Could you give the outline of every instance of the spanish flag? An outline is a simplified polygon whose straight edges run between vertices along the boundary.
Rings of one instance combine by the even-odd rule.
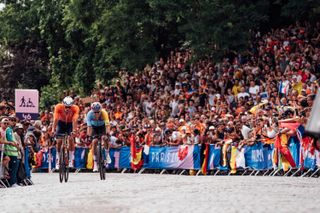
[[[274,163],[277,164],[282,167],[285,172],[291,167],[296,167],[296,165],[288,147],[288,138],[286,134],[278,135],[275,143],[276,152],[274,156],[277,158],[275,159],[274,157]],[[278,153],[280,156],[280,158],[278,158]]]
[[[205,145],[205,149],[203,153],[204,156],[201,170],[203,175],[206,175],[207,173],[208,160],[209,156],[209,144],[206,143]]]
[[[280,135],[278,135],[275,140],[274,145],[275,148],[273,154],[273,164],[276,169],[279,165],[279,157],[281,145],[281,139]]]
[[[142,147],[138,148],[136,148],[135,139],[134,134],[132,134],[129,139],[130,141],[131,160],[131,168],[135,170],[139,169],[141,168],[143,164],[142,153]]]

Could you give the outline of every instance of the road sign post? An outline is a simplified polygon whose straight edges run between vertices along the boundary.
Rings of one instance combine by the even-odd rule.
[[[28,89],[16,89],[15,92],[15,108],[16,116],[21,120],[38,120],[39,118],[39,94],[38,90]]]

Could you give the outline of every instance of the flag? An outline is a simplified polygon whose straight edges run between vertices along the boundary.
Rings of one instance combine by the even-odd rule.
[[[202,172],[202,174],[206,175],[207,173],[208,160],[209,154],[209,144],[206,143],[205,145],[205,149],[203,153],[204,156],[201,170]]]
[[[281,144],[281,136],[279,135],[277,135],[274,143],[273,161],[273,164],[274,168],[278,168],[279,167],[280,159],[279,159]]]
[[[252,107],[249,111],[251,113],[255,115],[260,108],[265,105],[268,104],[268,101],[264,101]]]
[[[236,159],[238,154],[238,151],[236,146],[232,146],[231,149],[231,156],[230,160],[231,174],[235,174],[237,171]]]
[[[300,123],[296,122],[291,122],[293,123],[280,123],[280,128],[288,128],[288,129],[296,131],[297,130],[300,125],[301,127]]]
[[[89,152],[87,157],[87,161],[86,168],[89,169],[93,169],[94,159],[93,158],[94,154],[93,151],[93,147],[92,147]]]
[[[143,164],[142,153],[142,147],[136,149],[135,138],[134,134],[132,134],[129,139],[130,143],[131,158],[131,162],[130,164],[132,169],[136,170],[141,168]]]
[[[294,167],[296,167],[296,165],[292,156],[289,149],[288,150],[287,142],[288,144],[288,139],[286,134],[282,134],[279,138],[280,138],[280,149],[281,159],[284,172],[285,170],[286,172],[289,168],[289,166]],[[279,146],[279,144],[276,145]],[[277,143],[279,143],[278,141]]]
[[[304,168],[304,157],[303,138],[304,132],[305,130],[303,125],[300,125],[297,129],[296,131],[298,140],[299,140],[300,146],[300,160],[299,164],[300,164],[302,171]]]

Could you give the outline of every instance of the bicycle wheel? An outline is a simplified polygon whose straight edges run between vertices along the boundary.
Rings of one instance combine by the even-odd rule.
[[[60,183],[62,183],[64,178],[65,165],[64,160],[64,148],[62,144],[61,146],[59,156],[59,177]]]
[[[69,153],[67,149],[65,149],[65,169],[64,176],[65,182],[67,182],[69,177],[69,164],[68,166],[69,162]]]
[[[104,165],[103,150],[101,144],[101,142],[99,142],[98,145],[98,160],[99,168],[100,178],[101,180],[105,180],[105,169]]]

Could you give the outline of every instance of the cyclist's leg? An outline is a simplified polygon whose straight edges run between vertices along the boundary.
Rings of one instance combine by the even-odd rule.
[[[75,145],[73,136],[71,135],[72,129],[72,123],[67,123],[67,134],[69,135],[68,139],[68,143],[69,159],[69,167],[73,167],[74,157],[74,155]]]
[[[59,158],[60,152],[62,141],[62,140],[59,136],[63,135],[64,133],[65,135],[65,124],[64,126],[63,122],[58,121],[56,133],[56,169],[59,169]]]
[[[103,135],[102,138],[103,146],[105,150],[105,156],[106,164],[110,164],[111,162],[111,158],[109,154],[109,148],[110,146],[109,141],[107,135]]]
[[[92,142],[94,156],[93,154],[94,165],[93,168],[93,172],[97,172],[98,170],[98,150],[97,148],[98,144],[98,140],[96,137]],[[101,133],[101,127],[98,126],[98,127],[93,126],[92,129],[92,136],[97,136],[101,135],[102,131]]]
[[[98,162],[97,164],[98,158],[98,154],[97,156],[98,152],[97,147],[98,143],[98,139],[95,138],[92,142],[93,156],[94,163],[93,168],[93,172],[97,172],[98,170]]]

